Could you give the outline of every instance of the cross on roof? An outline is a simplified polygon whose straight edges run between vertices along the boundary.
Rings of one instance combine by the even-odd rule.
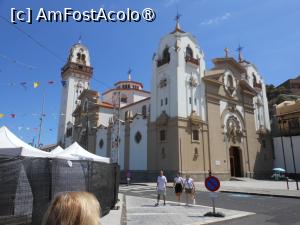
[[[238,51],[239,55],[238,57],[240,62],[243,60],[242,57],[242,51],[244,47],[242,47],[239,43],[239,45],[236,51]]]
[[[179,23],[179,21],[182,15],[180,14],[179,13],[177,8],[177,13],[175,17],[176,22]]]
[[[80,35],[78,39],[78,43],[81,44],[82,42],[82,35]]]
[[[131,74],[132,70],[129,66],[128,75],[128,81],[131,81]]]

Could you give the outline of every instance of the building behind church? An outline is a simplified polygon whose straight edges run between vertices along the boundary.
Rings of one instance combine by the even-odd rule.
[[[213,59],[213,68],[206,69],[204,53],[194,36],[182,30],[177,20],[175,29],[161,39],[155,55],[152,60],[151,92],[144,90],[143,84],[132,79],[130,70],[126,79],[116,82],[112,88],[101,94],[97,91],[89,89],[93,71],[88,49],[82,43],[77,43],[71,48],[66,65],[62,69],[61,77],[65,82],[62,92],[61,101],[61,110],[62,116],[59,124],[58,143],[65,147],[76,141],[91,152],[102,156],[111,157],[112,161],[118,162],[123,173],[130,170],[134,180],[152,180],[157,174],[160,169],[164,169],[167,175],[173,175],[178,171],[183,174],[190,174],[197,179],[203,179],[209,171],[223,179],[228,179],[232,177],[251,177],[260,178],[270,176],[273,162],[273,153],[270,132],[270,126],[265,84],[255,65],[243,59],[241,51],[237,60],[229,55],[229,51],[225,48],[225,56]]]

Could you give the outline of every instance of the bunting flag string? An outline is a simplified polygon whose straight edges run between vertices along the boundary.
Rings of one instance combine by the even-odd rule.
[[[24,126],[20,126],[14,127],[16,126],[10,126],[10,128],[16,128],[19,132],[23,131],[27,132],[25,131],[34,131],[32,132],[37,133],[39,130],[39,128],[35,127]],[[51,132],[55,130],[52,128],[43,128],[44,131],[48,131]]]
[[[26,90],[27,90],[30,85],[31,85],[31,83],[33,88],[37,88],[41,86],[45,83],[51,86],[57,84],[55,83],[60,83],[53,80],[49,80],[45,82],[35,81],[30,82],[26,81],[16,82],[0,83],[1,86],[17,86],[18,84],[23,88]],[[66,87],[67,83],[67,81],[63,80],[60,81],[60,82],[63,87]]]
[[[65,116],[65,114],[63,113],[58,114],[56,113],[48,113],[50,114],[42,113],[44,114],[38,113],[22,113],[18,114],[12,113],[0,113],[0,119],[7,117],[10,118],[14,119],[18,117],[22,117],[31,116],[35,117],[39,116],[46,117],[53,117],[55,119],[61,116]],[[81,111],[80,116],[84,117],[88,116],[93,115],[96,113],[94,112],[82,112]]]
[[[0,113],[0,119],[7,117],[10,118],[14,119],[18,117],[32,116],[36,117],[37,116],[41,116],[46,117],[47,115],[46,113],[43,113],[42,115],[39,113],[22,113],[18,114],[12,113]],[[49,116],[53,116],[51,117],[56,118],[60,116],[65,116],[65,114],[63,113],[58,114],[56,113],[51,113],[53,114],[48,114],[48,117]]]
[[[40,83],[38,82],[34,82],[33,85],[34,88],[36,88],[40,86]]]
[[[10,62],[21,66],[31,70],[34,69],[38,68],[37,67],[24,63],[15,59],[13,59],[1,53],[0,52],[0,57]]]

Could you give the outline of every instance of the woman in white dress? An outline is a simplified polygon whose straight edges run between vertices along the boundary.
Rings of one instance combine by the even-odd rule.
[[[184,181],[184,185],[186,196],[186,205],[189,205],[189,200],[190,198],[192,203],[194,200],[195,187],[193,179],[188,174],[187,173],[186,178]]]

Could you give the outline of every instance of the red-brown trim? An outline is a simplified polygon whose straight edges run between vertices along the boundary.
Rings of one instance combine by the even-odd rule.
[[[110,89],[102,93],[102,96],[112,91],[115,91],[122,90],[120,91],[124,90],[131,91],[135,91],[139,92],[146,93],[150,94],[151,92],[143,90],[133,89],[128,89],[116,88],[112,88],[114,89]]]
[[[115,86],[121,83],[131,83],[140,85],[142,88],[144,87],[142,83],[134,81],[119,81],[114,84]]]

